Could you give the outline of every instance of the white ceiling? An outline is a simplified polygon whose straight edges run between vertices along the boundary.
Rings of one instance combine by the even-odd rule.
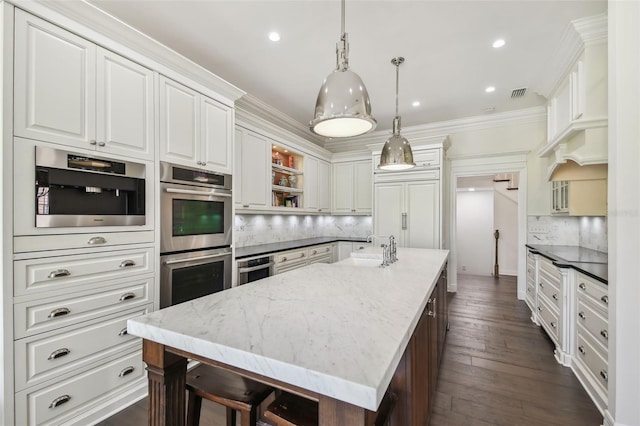
[[[496,113],[542,105],[546,100],[538,94],[548,77],[548,68],[559,43],[571,20],[590,16],[606,11],[606,0],[539,0],[465,1],[347,0],[346,5],[346,28],[350,42],[349,67],[361,76],[370,94],[373,114],[378,121],[377,130],[390,129],[395,111],[395,68],[389,61],[395,56],[405,56],[406,62],[400,67],[400,112],[404,127],[486,114],[485,109],[493,107]],[[313,115],[317,93],[323,80],[335,67],[335,45],[340,35],[340,2],[336,0],[160,0],[86,0],[94,5],[162,43],[306,126]],[[529,87],[524,98],[510,99],[511,90],[520,87]],[[282,40],[275,44],[267,38],[270,31],[279,31]],[[496,38],[504,38],[507,44],[499,50],[491,47]],[[490,85],[497,87],[495,92],[488,94],[483,90]],[[421,102],[421,107],[410,106],[415,99]]]

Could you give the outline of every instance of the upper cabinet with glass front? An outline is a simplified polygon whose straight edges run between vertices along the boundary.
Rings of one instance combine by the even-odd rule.
[[[56,143],[79,148],[90,149],[131,157],[150,160],[154,158],[153,72],[138,64],[102,48],[55,25],[16,9],[15,14],[14,131],[17,136]]]
[[[273,142],[271,149],[271,205],[275,208],[283,208],[302,209],[304,206],[304,175],[303,171],[304,167],[304,157],[287,147]]]

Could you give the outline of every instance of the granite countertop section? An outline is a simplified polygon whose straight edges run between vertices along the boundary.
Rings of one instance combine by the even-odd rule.
[[[314,245],[330,243],[339,241],[352,242],[366,242],[366,238],[348,237],[315,237],[317,238],[312,238],[279,242],[274,243],[237,248],[235,252],[235,258],[238,259],[268,254],[286,250],[306,247]]]
[[[608,254],[603,252],[598,251],[577,246],[567,246],[541,245],[525,244],[528,248],[553,261],[557,266],[564,267],[571,267],[605,284],[608,284]]]
[[[334,264],[315,264],[160,310],[128,321],[128,333],[290,384],[371,410],[376,410],[391,380],[448,257],[448,250],[398,248],[399,261],[385,268],[380,268],[374,259],[361,259],[363,263],[355,262],[353,257]],[[378,246],[363,250],[374,254]]]

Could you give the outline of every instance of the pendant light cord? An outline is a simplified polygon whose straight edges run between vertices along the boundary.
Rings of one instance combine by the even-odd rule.
[[[396,114],[394,115],[398,116],[399,107],[399,103],[398,98],[399,98],[398,94],[399,90],[399,70],[400,62],[395,62],[396,68],[396,89],[395,110]]]
[[[345,33],[345,6],[346,0],[342,0],[341,5],[341,35]]]

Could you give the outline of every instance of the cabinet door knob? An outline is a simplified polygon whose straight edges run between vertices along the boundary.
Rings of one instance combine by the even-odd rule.
[[[103,147],[107,144],[104,142],[98,142],[98,146]]]
[[[586,314],[585,316],[584,311],[583,313],[582,311],[578,313],[579,318],[583,320],[587,319],[586,318]]]
[[[71,352],[70,351],[68,348],[62,348],[52,352],[47,359],[49,360],[53,360],[67,355]]]
[[[95,140],[91,140],[89,141],[90,145],[96,145],[97,143],[97,141]]]
[[[600,333],[603,338],[607,340],[608,340],[608,331],[606,330],[601,330]]]
[[[64,308],[59,308],[52,310],[48,316],[48,318],[53,318],[66,315],[70,313],[70,309],[63,307]]]
[[[551,327],[555,329],[556,327],[557,329],[557,324],[553,322],[550,322]]]
[[[61,396],[56,398],[50,403],[49,408],[55,408],[71,400],[71,396],[67,395],[63,395]]]
[[[543,282],[539,282],[539,286],[540,288],[544,288],[544,286]]]
[[[600,299],[603,303],[608,304],[608,297],[609,296],[605,295],[600,298]]]
[[[287,261],[287,257],[285,255],[283,258],[282,256],[281,262],[283,262]]]
[[[584,283],[580,283],[579,286],[580,289],[584,291],[586,291],[586,285]]]
[[[537,309],[540,313],[542,310],[543,309],[539,306],[538,305]]]
[[[586,355],[586,352],[583,346],[579,346],[578,349],[579,351],[582,355]]]
[[[600,375],[606,383],[607,381],[608,383],[608,376],[607,371],[606,373],[603,369],[601,372],[600,370]]]
[[[52,271],[48,276],[48,278],[52,279],[55,278],[63,277],[71,275],[69,270],[65,269],[57,269],[59,270]]]
[[[118,336],[124,336],[128,335],[128,332],[127,327],[122,328],[118,334]]]
[[[553,299],[557,301],[558,300],[558,296],[557,294],[553,294],[552,297]]]

